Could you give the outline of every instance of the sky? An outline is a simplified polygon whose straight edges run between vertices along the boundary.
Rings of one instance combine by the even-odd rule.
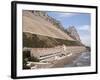
[[[61,12],[47,12],[48,15],[52,17],[61,22],[62,25],[65,29],[69,27],[69,26],[73,26],[77,29],[78,33],[80,36],[82,43],[86,45],[86,46],[90,46],[91,44],[90,45],[91,39],[90,40],[91,37],[91,33],[90,35],[91,30],[90,32],[91,24],[91,15],[88,13],[81,13],[69,12],[71,13],[67,12],[66,13],[64,12],[65,13]]]

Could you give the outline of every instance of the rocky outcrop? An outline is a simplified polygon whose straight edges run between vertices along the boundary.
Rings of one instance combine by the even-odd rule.
[[[59,22],[60,21],[58,21],[53,18],[48,16],[45,12],[37,11],[33,12],[35,11],[31,11],[23,10],[22,18],[23,20],[22,19],[23,32],[29,32],[29,33],[41,35],[55,38],[67,40],[76,41],[67,34],[63,31],[61,29],[57,28],[58,24],[60,25]]]
[[[70,26],[67,30],[63,28],[63,27],[59,21],[49,16],[46,12],[42,11],[31,11],[34,15],[39,16],[43,18],[54,25],[61,30],[67,33],[69,36],[78,41],[81,41],[78,33],[75,27],[74,26]]]
[[[27,32],[23,32],[23,47],[27,47],[36,48],[49,48],[54,47],[59,45],[63,45],[63,44],[67,46],[80,46],[83,45],[78,42],[76,41],[67,40],[55,38],[41,35],[28,33]]]
[[[80,42],[81,42],[80,37],[75,27],[74,26],[70,26],[70,27],[66,29],[67,34],[75,40],[79,41]]]
[[[26,37],[30,37],[32,40],[32,34],[35,35],[41,35],[42,38],[44,38],[44,37],[48,39],[45,40],[49,43],[47,44],[51,44],[49,46],[51,45],[58,44],[58,41],[56,41],[60,39],[61,44],[65,42],[67,39],[67,45],[73,45],[75,42],[75,45],[82,45],[79,35],[75,27],[73,26],[68,27],[70,28],[64,29],[64,28],[61,23],[57,20],[51,17],[46,13],[48,12],[42,11],[37,11],[27,10],[23,10],[23,15],[22,20],[23,18],[22,22],[23,28],[23,32],[28,33],[29,33],[31,34]],[[52,39],[57,39],[53,41],[52,40]],[[49,37],[49,39],[47,38]],[[45,39],[41,39],[43,40]],[[57,42],[54,42],[55,41]]]

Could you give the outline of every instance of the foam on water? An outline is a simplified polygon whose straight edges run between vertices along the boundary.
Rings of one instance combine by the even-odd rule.
[[[90,52],[84,52],[70,64],[65,65],[65,67],[75,67],[82,66],[80,67],[85,66],[90,66],[91,62],[90,64],[91,60]]]

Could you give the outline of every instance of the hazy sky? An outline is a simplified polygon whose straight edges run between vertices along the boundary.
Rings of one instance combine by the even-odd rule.
[[[48,15],[54,18],[59,21],[60,21],[64,28],[68,28],[70,26],[75,26],[75,27],[77,30],[80,36],[82,43],[86,45],[90,46],[91,38],[90,40],[91,36],[90,34],[91,22],[90,24],[91,20],[90,22],[91,18],[91,15],[88,13],[69,13],[55,12],[47,12]]]

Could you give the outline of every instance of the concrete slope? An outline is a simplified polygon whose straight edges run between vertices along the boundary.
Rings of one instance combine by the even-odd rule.
[[[27,11],[23,11],[23,12],[22,16],[23,14],[22,20],[23,32],[30,32],[30,33],[42,35],[56,38],[70,40],[74,41],[71,37],[61,30],[56,27],[51,23],[43,18],[39,16],[34,15],[32,12]]]

